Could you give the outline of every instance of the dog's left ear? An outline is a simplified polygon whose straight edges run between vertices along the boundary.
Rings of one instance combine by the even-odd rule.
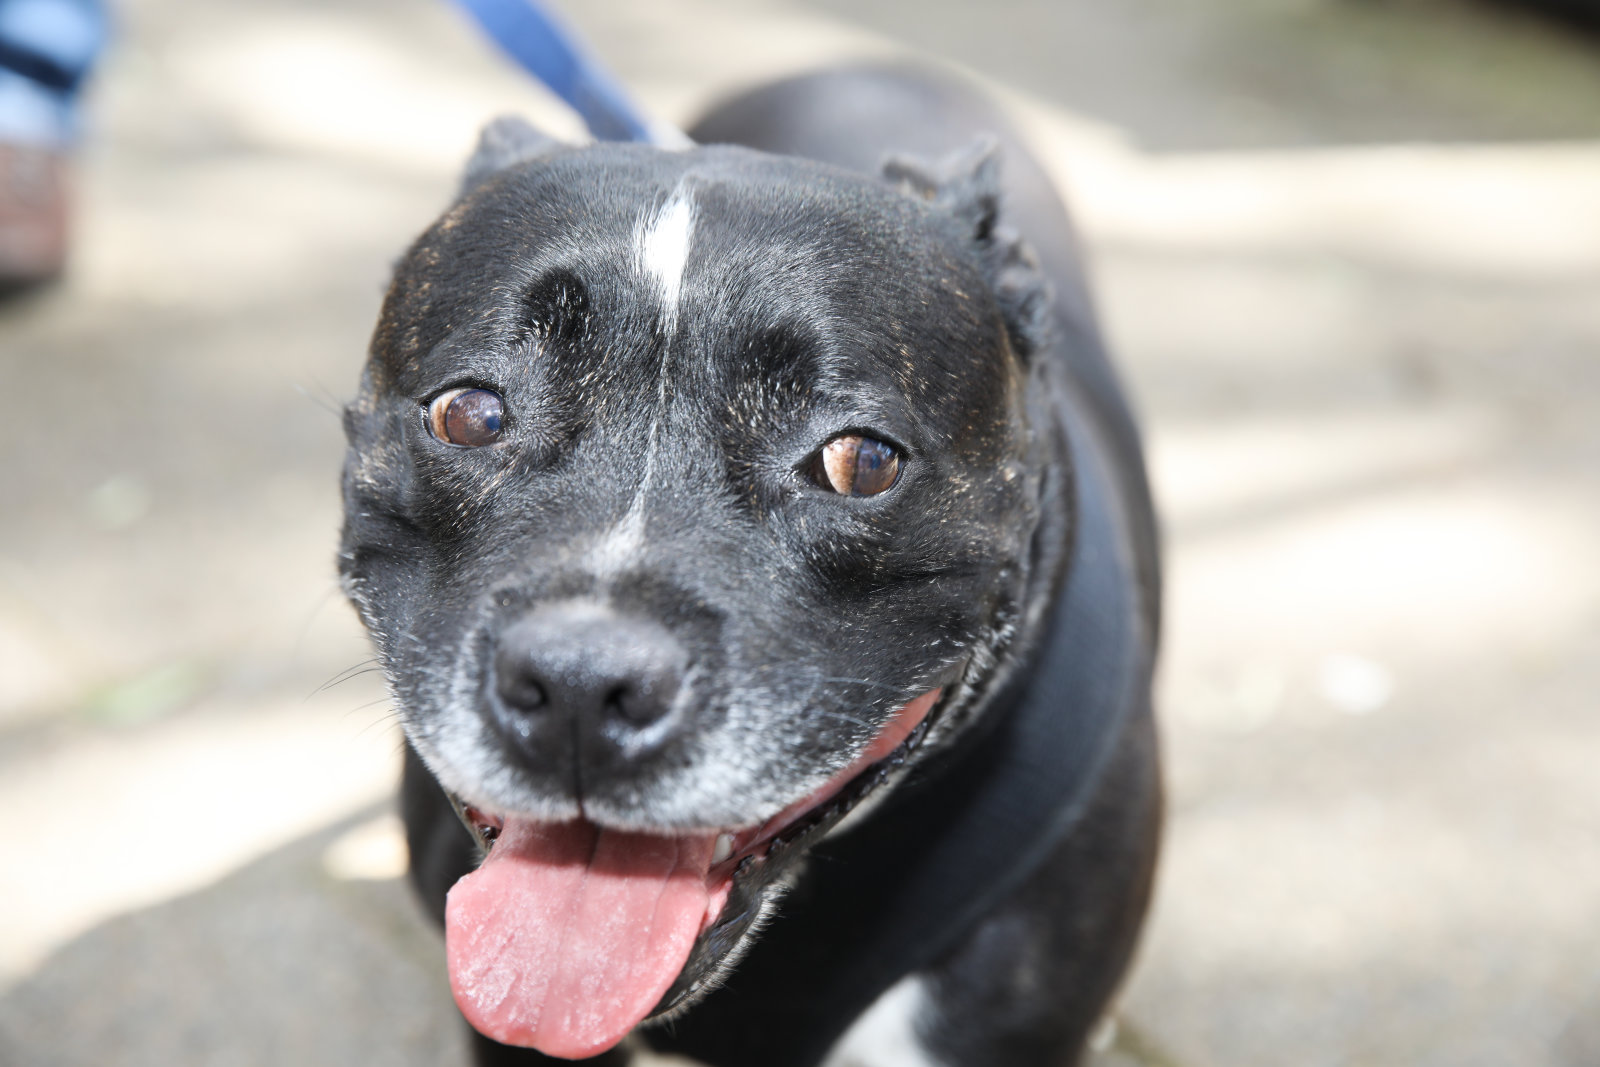
[[[908,195],[927,201],[954,216],[977,252],[1003,312],[1013,347],[1024,360],[1045,344],[1049,320],[1050,288],[1033,253],[1019,235],[1000,221],[1001,194],[999,181],[1000,145],[996,137],[984,135],[965,148],[934,162],[910,155],[888,156],[881,174]]]
[[[550,153],[564,147],[562,143],[543,133],[519,116],[504,115],[494,119],[483,128],[474,151],[467,164],[462,177],[459,193],[464,196],[479,184],[499,171]]]

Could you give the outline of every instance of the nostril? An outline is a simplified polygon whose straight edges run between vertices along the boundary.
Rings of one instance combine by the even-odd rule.
[[[543,709],[549,702],[549,697],[543,685],[526,670],[496,671],[496,691],[500,698],[508,707],[521,712],[534,712]]]
[[[671,703],[670,694],[663,691],[670,687],[642,683],[616,686],[607,694],[605,705],[608,711],[635,725],[644,726],[656,721],[665,714]]]
[[[578,739],[588,761],[640,761],[680,736],[686,717],[681,712],[687,655],[675,636],[657,622],[578,604],[548,606],[516,619],[497,635],[486,681],[492,721],[512,745],[538,763]]]

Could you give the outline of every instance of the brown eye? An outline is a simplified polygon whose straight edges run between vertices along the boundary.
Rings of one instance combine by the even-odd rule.
[[[431,401],[427,410],[428,425],[433,435],[441,441],[462,447],[479,447],[492,444],[500,439],[503,428],[504,402],[499,395],[487,389],[467,388],[446,391]]]
[[[900,463],[898,454],[892,446],[872,438],[859,435],[845,435],[833,439],[822,449],[819,481],[841,495],[860,497],[874,496],[890,488],[897,479]]]

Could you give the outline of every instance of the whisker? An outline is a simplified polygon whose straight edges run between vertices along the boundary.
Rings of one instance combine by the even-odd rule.
[[[320,693],[359,675],[382,668],[371,666],[377,663],[377,657],[370,657],[341,670],[307,694],[303,699],[308,700]]]
[[[815,681],[852,685],[856,685],[881,689],[893,692],[898,692],[900,687],[867,679],[840,676],[810,675]]]
[[[342,717],[348,718],[350,716],[361,711],[383,703],[392,703],[392,697],[386,694],[383,696],[363,703],[351,708],[344,712]],[[390,715],[396,716],[399,714],[391,707]]]
[[[292,386],[295,391],[318,407],[332,415],[337,419],[342,420],[344,415],[342,406],[327,387],[317,383],[316,388],[323,395],[315,395],[306,387],[297,383]]]
[[[383,667],[374,665],[364,667],[358,670],[353,669],[340,678],[325,684],[316,691],[319,693],[350,681],[361,676],[374,673],[383,673]]]
[[[399,714],[393,708],[384,714],[377,716],[359,731],[356,737],[364,738],[370,733],[380,727],[389,726],[400,726]],[[399,730],[403,738],[403,729]]]
[[[838,719],[866,729],[874,729],[876,724],[845,712],[813,708],[806,711],[809,715],[820,718]]]

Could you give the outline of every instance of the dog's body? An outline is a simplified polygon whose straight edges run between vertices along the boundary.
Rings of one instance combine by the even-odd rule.
[[[448,920],[457,999],[481,1030],[561,1056],[622,1064],[633,1040],[724,1067],[1065,1065],[1075,1062],[1126,965],[1145,906],[1156,851],[1161,797],[1148,691],[1158,624],[1156,537],[1135,429],[1098,339],[1067,220],[1048,182],[985,104],[940,80],[889,71],[845,71],[782,83],[732,102],[690,132],[705,148],[675,154],[625,145],[568,150],[513,124],[490,128],[458,205],[409,252],[387,300],[360,398],[350,409],[343,573],[392,681],[411,743],[402,800],[418,888]],[[987,132],[1006,142],[999,219],[992,156],[971,152],[940,167],[902,158],[875,176],[885,153],[945,157]],[[479,1040],[480,1062],[549,1063],[544,1054]],[[496,842],[477,874],[478,849],[456,810]]]

